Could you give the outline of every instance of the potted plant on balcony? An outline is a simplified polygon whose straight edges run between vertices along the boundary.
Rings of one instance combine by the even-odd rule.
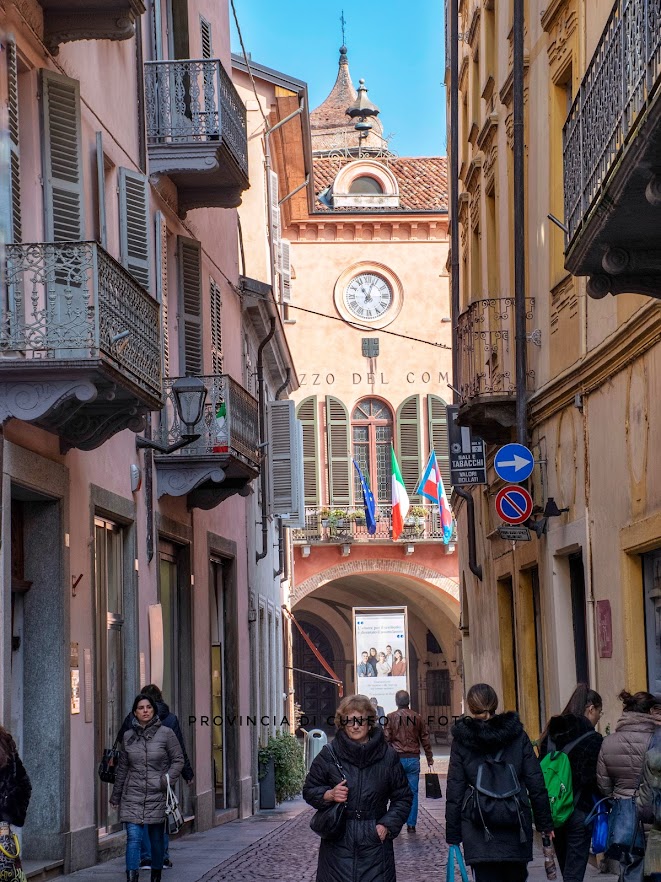
[[[409,510],[409,518],[411,518],[414,525],[420,526],[424,526],[428,509],[421,505],[413,505]]]
[[[347,514],[347,518],[350,522],[352,521],[358,526],[365,526],[366,522],[364,510],[352,510]]]
[[[347,526],[348,514],[344,509],[333,509],[330,514],[330,526],[340,528],[344,528]]]
[[[330,517],[331,511],[329,507],[321,507],[317,513],[321,523],[321,526],[325,528],[330,525]]]

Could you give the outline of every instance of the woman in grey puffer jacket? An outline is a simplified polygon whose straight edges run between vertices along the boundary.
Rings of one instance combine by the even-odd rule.
[[[597,781],[600,791],[606,796],[616,798],[631,798],[640,786],[646,754],[654,733],[661,725],[661,716],[651,712],[658,709],[659,701],[651,693],[639,692],[633,695],[623,690],[618,697],[623,703],[623,715],[617,723],[613,734],[607,736],[603,741],[597,765]],[[624,853],[620,861],[620,879],[629,882],[643,882],[643,857]]]
[[[124,733],[114,786],[110,800],[111,804],[120,806],[120,820],[126,824],[127,836],[126,864],[127,882],[138,882],[143,826],[147,824],[151,847],[151,882],[160,882],[164,855],[164,827],[166,816],[167,775],[172,786],[181,773],[184,763],[183,753],[175,733],[161,723],[154,700],[141,693],[135,699],[132,709],[132,729]]]

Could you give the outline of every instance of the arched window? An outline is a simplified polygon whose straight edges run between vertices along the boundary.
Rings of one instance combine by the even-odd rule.
[[[354,179],[351,183],[349,190],[350,194],[365,195],[379,195],[383,194],[383,188],[380,182],[375,178],[366,175],[362,175]]]
[[[393,435],[393,418],[392,413],[386,404],[378,399],[368,398],[359,402],[355,407],[352,414],[352,436],[353,456],[365,475],[369,475],[369,482],[376,501],[383,504],[391,502],[391,455],[390,451]],[[356,476],[354,497],[358,505],[363,496]]]

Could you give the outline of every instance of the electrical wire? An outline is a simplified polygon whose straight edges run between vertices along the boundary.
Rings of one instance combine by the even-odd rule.
[[[242,51],[252,87],[261,115],[263,119],[266,131],[270,130],[270,125],[263,109],[262,104],[258,95],[254,78],[245,46],[235,6],[234,0],[230,0],[234,19]]]

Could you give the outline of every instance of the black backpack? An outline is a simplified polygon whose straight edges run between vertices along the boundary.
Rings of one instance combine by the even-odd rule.
[[[525,843],[527,838],[523,822],[520,795],[522,789],[514,766],[503,759],[504,748],[493,756],[486,756],[478,767],[475,786],[470,785],[463,807],[464,814],[468,816],[474,825],[483,827],[486,841],[491,841],[494,837],[492,831],[500,829],[511,829],[518,826],[521,843]]]

